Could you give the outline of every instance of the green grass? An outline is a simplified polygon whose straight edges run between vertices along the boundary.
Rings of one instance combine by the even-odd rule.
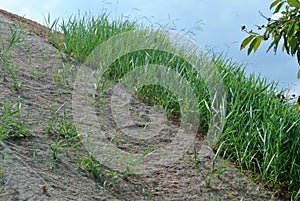
[[[73,148],[80,144],[79,137],[77,133],[77,129],[76,125],[72,122],[72,119],[67,117],[66,107],[63,105],[58,108],[54,107],[50,108],[51,118],[48,119],[48,127],[46,131],[46,132],[49,136],[53,136],[55,139],[55,143],[50,145],[49,152],[52,157],[55,161],[59,159],[59,155],[63,152],[65,147],[70,146]]]
[[[53,135],[57,141],[61,140],[66,143],[71,143],[78,139],[77,130],[76,126],[72,121],[72,119],[67,117],[66,107],[63,105],[57,109],[55,108],[50,108],[51,113],[51,117],[48,121],[48,127],[46,132],[50,135]]]
[[[13,101],[7,102],[3,102],[2,105],[3,105],[0,109],[0,140],[2,140],[6,138],[15,138],[13,139],[29,136],[30,134],[29,130],[27,130],[26,126],[26,122],[25,122],[23,117],[21,117],[21,104],[20,99],[16,102],[18,103],[13,103]]]
[[[81,155],[77,154],[78,159],[79,159],[76,166],[85,168],[88,172],[92,173],[94,177],[99,178],[101,177],[102,173],[101,169],[102,165],[100,162],[93,158],[95,157],[91,154],[88,156],[79,156]]]
[[[275,190],[280,188],[289,192],[292,200],[298,200],[300,196],[300,112],[296,110],[294,106],[286,102],[282,102],[274,98],[277,91],[277,85],[273,82],[269,82],[262,78],[251,75],[247,77],[244,72],[244,66],[220,56],[214,56],[213,60],[222,77],[226,87],[226,97],[227,103],[226,120],[223,132],[218,143],[218,153],[236,162],[243,171],[250,172],[253,177],[262,181],[267,186]],[[79,14],[59,23],[58,19],[51,26],[52,30],[60,31],[65,35],[54,42],[61,51],[81,62],[91,53],[94,48],[109,38],[125,31],[142,28],[135,22],[117,20],[111,22],[106,14],[94,17],[89,14],[82,15]],[[195,92],[198,102],[199,122],[201,130],[208,130],[210,114],[208,107],[210,103],[209,94],[203,80],[199,79],[191,66],[182,59],[166,52],[151,50],[144,50],[128,54],[116,60],[105,73],[107,80],[117,80],[137,66],[148,64],[161,64],[173,69],[186,79]],[[176,96],[163,87],[148,85],[138,90],[135,95],[153,104],[163,105],[169,117],[173,115],[180,117],[181,111]],[[51,39],[55,38],[52,31]]]
[[[58,48],[62,50],[66,54],[72,57],[81,62],[85,60],[85,59],[98,45],[112,36],[116,35],[124,31],[132,30],[136,26],[136,22],[114,20],[116,21],[110,21],[109,16],[105,13],[97,17],[92,16],[90,13],[85,13],[83,14],[79,13],[71,17],[66,21],[62,21],[60,25],[58,19],[53,22],[50,21],[50,16],[49,14],[45,24],[50,28],[50,32],[48,33],[48,37],[53,44]],[[55,31],[59,31],[64,34],[62,42],[60,37],[56,37],[58,33]]]
[[[218,67],[222,72],[227,91],[227,110],[226,124],[219,144],[227,156],[231,156],[242,168],[251,171],[254,177],[261,178],[266,186],[271,186],[287,190],[295,200],[299,199],[300,187],[300,156],[299,152],[300,144],[300,112],[296,110],[295,106],[287,102],[282,102],[274,98],[277,90],[277,85],[273,82],[267,82],[265,79],[251,75],[246,78],[243,67],[230,61],[225,61],[221,58],[217,58],[215,61]]]
[[[10,32],[8,34],[9,37],[7,41],[6,41],[1,38],[0,39],[0,44],[1,42],[0,49],[0,59],[2,63],[2,68],[0,68],[0,73],[2,76],[4,81],[8,81],[8,74],[12,80],[12,84],[13,88],[17,91],[21,90],[22,86],[22,83],[17,82],[17,75],[18,65],[11,62],[11,53],[12,49],[16,47],[23,42],[23,40],[24,30],[20,28],[20,23],[22,19],[20,19],[16,25],[14,28],[14,26],[10,26],[9,28]]]

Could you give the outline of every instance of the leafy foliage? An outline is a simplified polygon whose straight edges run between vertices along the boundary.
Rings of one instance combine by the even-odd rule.
[[[268,51],[273,48],[274,54],[276,54],[278,47],[279,42],[283,40],[282,51],[286,51],[286,53],[293,56],[296,55],[298,60],[299,66],[300,64],[300,4],[299,0],[275,0],[270,6],[271,11],[273,8],[273,15],[271,18],[267,17],[260,13],[267,21],[266,25],[257,26],[258,30],[264,30],[264,34],[260,34],[251,30],[247,30],[246,26],[242,26],[242,30],[249,34],[249,36],[245,38],[241,44],[240,48],[241,50],[248,46],[248,56],[252,51],[256,53],[256,51],[260,45],[262,40],[268,41],[271,36],[272,41],[267,50]],[[298,78],[300,77],[300,71],[299,69]]]

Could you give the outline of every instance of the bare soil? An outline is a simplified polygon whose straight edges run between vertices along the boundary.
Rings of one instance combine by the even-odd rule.
[[[275,194],[265,189],[259,184],[254,183],[231,162],[226,163],[223,159],[217,158],[213,167],[220,172],[212,173],[214,153],[198,136],[195,140],[194,144],[198,152],[197,160],[193,162],[194,150],[192,146],[174,163],[156,171],[142,174],[127,174],[104,166],[100,167],[102,174],[96,177],[85,168],[79,165],[80,161],[76,155],[88,155],[88,151],[82,143],[75,147],[64,145],[61,152],[55,160],[50,151],[50,146],[55,144],[55,136],[47,134],[48,124],[53,108],[58,109],[65,106],[68,118],[72,118],[72,88],[75,74],[79,67],[72,59],[66,58],[46,40],[46,34],[47,28],[31,20],[23,19],[22,28],[26,30],[24,36],[24,41],[11,50],[11,64],[18,64],[17,81],[23,85],[17,92],[12,85],[12,79],[5,81],[0,76],[0,107],[9,100],[17,101],[19,96],[22,106],[22,117],[26,122],[27,128],[31,133],[30,137],[15,139],[8,138],[0,142],[0,167],[5,167],[0,183],[4,189],[0,194],[0,200],[135,200],[280,200]],[[8,41],[10,27],[15,27],[20,17],[0,9],[0,37],[4,42]],[[163,145],[169,142],[156,137],[144,143],[135,143],[125,137],[120,137],[118,141],[118,148],[126,150],[144,150],[151,144]],[[162,112],[140,101],[135,99],[134,104],[128,105],[131,109],[132,118],[138,121],[143,121],[139,115],[143,112],[151,114],[150,121],[156,116],[163,116]],[[99,118],[106,133],[115,134],[122,131],[116,128],[116,124],[112,120],[109,107],[104,115]],[[166,137],[178,131],[177,124],[164,119],[155,123],[168,125],[168,129],[159,131],[162,136]],[[67,77],[64,84],[58,84],[55,80],[55,73],[64,66],[70,67],[70,72]],[[110,93],[108,92],[106,97],[101,97],[106,102],[110,102]],[[126,125],[133,132],[139,125]],[[200,170],[194,168],[195,163],[199,166]],[[4,69],[1,61],[0,71]]]

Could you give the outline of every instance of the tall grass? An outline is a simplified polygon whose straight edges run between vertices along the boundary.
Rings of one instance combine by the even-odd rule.
[[[254,178],[262,180],[267,187],[286,189],[294,200],[300,199],[300,113],[296,111],[295,107],[287,103],[283,103],[274,98],[277,89],[276,83],[267,81],[261,77],[252,75],[246,78],[243,66],[216,55],[213,60],[220,73],[226,86],[227,113],[225,125],[218,144],[218,153],[231,158],[238,164],[241,169],[250,172]],[[108,15],[104,14],[96,18],[88,14],[70,17],[72,18],[59,24],[55,22],[64,35],[58,46],[63,52],[83,62],[87,55],[98,45],[107,39],[121,32],[139,28],[135,22],[123,21],[109,21]],[[198,109],[200,114],[199,121],[201,130],[207,130],[210,114],[207,106],[210,102],[208,92],[203,81],[197,75],[191,66],[182,59],[165,52],[150,50],[145,50],[128,54],[115,61],[106,72],[107,79],[117,80],[137,66],[153,63],[164,65],[175,70],[187,79],[193,89],[199,103]],[[139,89],[136,95],[150,103],[162,105],[170,115],[180,115],[180,108],[175,96],[165,88],[151,85]]]
[[[227,110],[226,124],[221,137],[220,142],[221,149],[237,161],[241,168],[248,170],[256,177],[261,178],[266,186],[285,189],[293,196],[295,200],[299,199],[300,189],[300,114],[296,109],[295,106],[287,102],[280,102],[280,100],[274,98],[277,90],[278,91],[276,83],[267,81],[259,76],[250,75],[246,78],[243,67],[230,61],[225,61],[221,58],[216,58],[215,63],[222,72],[227,91]]]
[[[106,76],[111,80],[117,80],[121,78],[127,73],[131,71],[136,67],[141,66],[146,66],[150,64],[158,64],[166,66],[179,73],[179,75],[187,80],[189,84],[193,89],[195,94],[198,101],[199,124],[202,129],[208,129],[209,119],[210,115],[206,107],[205,100],[207,104],[210,102],[209,98],[209,94],[204,82],[202,79],[197,79],[197,73],[188,62],[183,59],[166,52],[161,51],[157,50],[144,50],[142,51],[134,52],[124,56],[115,61],[110,67],[107,71]],[[146,85],[139,89],[135,92],[135,96],[136,96],[150,104],[156,105],[160,105],[165,111],[168,117],[173,118],[179,119],[181,114],[180,110],[180,106],[176,96],[172,92],[165,88],[161,86],[155,85]]]
[[[71,16],[68,20],[60,22],[58,18],[51,23],[49,14],[45,24],[50,28],[50,32],[48,33],[48,37],[54,45],[70,56],[81,62],[83,62],[85,59],[99,44],[113,36],[118,34],[124,31],[128,31],[133,29],[136,27],[136,23],[125,20],[124,21],[118,20],[111,21],[108,14],[104,13],[96,17],[92,16],[91,13],[87,13],[81,14],[80,11],[77,15]],[[58,32],[60,32],[63,34],[63,38],[59,37],[54,37],[55,35],[59,36]]]

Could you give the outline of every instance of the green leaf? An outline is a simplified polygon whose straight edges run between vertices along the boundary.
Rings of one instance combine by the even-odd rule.
[[[244,49],[250,42],[254,37],[255,36],[251,35],[249,36],[243,40],[243,41],[240,47],[240,50]]]
[[[287,37],[289,37],[290,38],[294,36],[295,35],[294,31],[295,33],[295,29],[296,21],[294,21],[290,24],[292,25],[289,25],[287,31],[287,35],[286,33]]]
[[[275,37],[274,39],[271,43],[267,50],[267,53],[275,44],[277,46],[281,38],[281,36],[277,36],[279,37]]]
[[[297,54],[298,63],[300,66],[300,47],[298,47]]]
[[[291,53],[293,57],[294,56],[297,50],[297,48],[299,45],[300,40],[298,43],[298,40],[294,37],[292,37],[291,40],[290,45],[291,49]]]
[[[299,10],[300,6],[300,2],[297,0],[287,0],[287,2],[289,5],[289,6],[298,8]]]
[[[270,6],[270,10],[279,3],[281,2],[281,0],[277,0],[273,2]]]
[[[300,70],[299,68],[297,78],[300,79]]]
[[[253,47],[254,51],[254,54],[260,45],[263,38],[263,36],[261,36],[257,38],[255,43]]]
[[[283,34],[283,40],[284,38],[282,49],[283,53],[285,49],[288,55],[289,53],[290,55],[290,49],[288,43],[288,39],[285,34],[284,36]]]
[[[253,40],[252,41],[250,44],[249,48],[248,49],[248,53],[247,54],[249,55],[253,49],[258,39],[259,38],[256,38]]]
[[[278,5],[275,9],[273,13],[276,14],[274,13],[278,13],[282,6],[283,6],[284,2],[282,2],[279,4]]]

